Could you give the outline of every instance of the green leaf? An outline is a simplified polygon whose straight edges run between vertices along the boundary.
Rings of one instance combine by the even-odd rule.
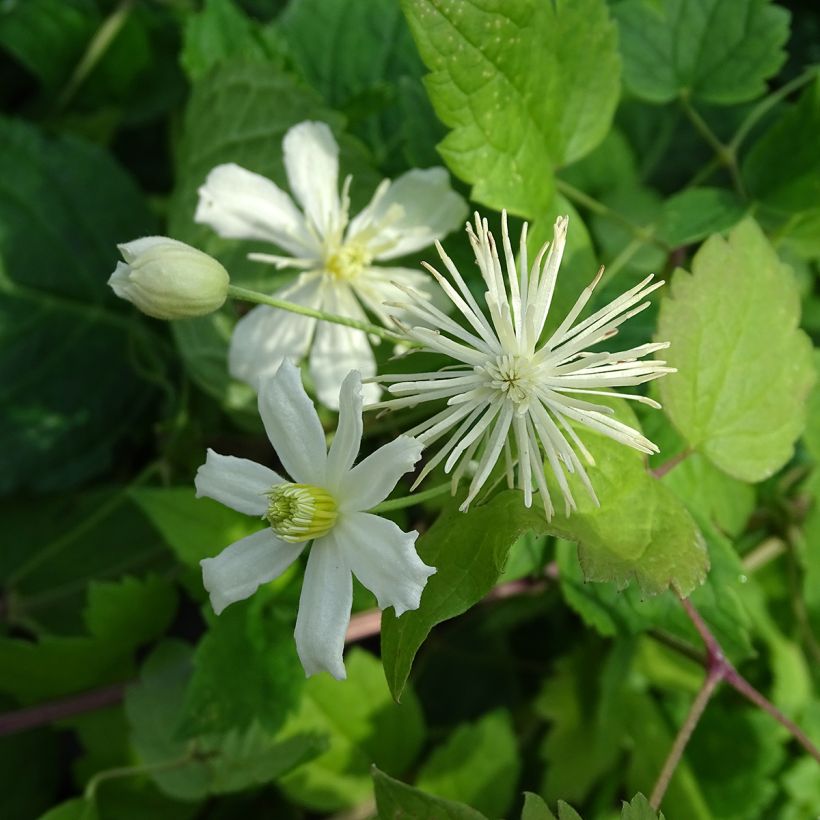
[[[466,805],[425,794],[420,790],[394,779],[373,766],[372,775],[379,820],[417,820],[421,818],[434,818],[438,820],[488,820],[484,815]]]
[[[272,251],[270,244],[222,240],[209,227],[193,223],[198,191],[213,166],[231,161],[269,178],[286,189],[281,143],[287,129],[306,119],[328,122],[339,140],[341,152],[341,174],[353,173],[352,195],[354,202],[369,198],[379,181],[373,174],[361,145],[341,133],[341,117],[323,104],[316,93],[275,68],[260,71],[257,65],[225,64],[194,83],[191,99],[188,103],[177,156],[176,185],[170,204],[169,234],[218,257],[229,270],[233,282],[270,293],[283,282],[273,267],[246,260],[250,250]],[[172,328],[180,354],[191,377],[205,390],[229,408],[252,408],[255,415],[255,396],[251,389],[230,379],[227,368],[227,350],[236,315],[233,305],[226,305],[223,310],[205,317],[174,322]]]
[[[665,820],[664,816],[662,812],[658,813],[651,807],[647,799],[643,794],[639,793],[628,803],[624,802],[621,814],[621,820]]]
[[[751,194],[763,202],[768,208],[791,214],[816,210],[820,199],[820,161],[813,136],[820,127],[820,77],[803,92],[797,104],[787,109],[752,146],[742,166],[744,180]]]
[[[521,820],[556,820],[555,816],[541,797],[535,793],[529,792],[524,792],[524,804],[522,809]]]
[[[98,820],[99,816],[94,802],[81,798],[74,798],[56,806],[38,818],[38,820]]]
[[[728,240],[712,235],[694,257],[691,275],[680,268],[675,272],[669,296],[662,301],[657,338],[672,342],[666,358],[678,371],[660,381],[660,392],[665,411],[691,447],[699,450],[721,469],[740,480],[757,482],[773,474],[791,457],[794,443],[805,424],[805,401],[815,377],[811,359],[811,342],[799,328],[799,299],[794,280],[756,224],[748,219],[729,232]]]
[[[695,243],[704,239],[711,234],[725,231],[731,228],[742,219],[746,211],[744,207],[733,193],[724,189],[712,188],[691,188],[674,195],[663,202],[657,235],[672,247],[676,247]]]
[[[553,169],[583,157],[603,139],[611,124],[620,89],[620,67],[613,25],[603,0],[582,0],[556,4],[527,0],[404,0],[402,5],[423,60],[432,73],[424,81],[437,115],[451,131],[437,148],[455,175],[472,184],[472,198],[485,205],[529,217],[539,216],[553,198]]]
[[[191,81],[197,81],[215,67],[233,61],[240,61],[259,66],[272,65],[280,67],[283,61],[282,46],[276,42],[273,29],[260,27],[230,0],[207,0],[201,11],[188,16],[185,23],[184,40],[180,61]]]
[[[765,81],[777,72],[787,58],[784,46],[789,34],[789,12],[767,0],[735,0],[731,4],[718,0],[705,0],[695,3],[684,0],[628,0],[615,6],[614,12],[619,25],[625,84],[638,96],[654,103],[663,103],[685,94],[707,103],[730,105],[754,99],[766,91]]]
[[[180,721],[180,733],[186,737],[199,735],[224,733],[234,728],[242,731],[255,722],[272,734],[279,728],[297,701],[304,679],[304,674],[295,651],[292,620],[279,618],[264,596],[255,596],[253,600],[230,607],[218,617],[213,616],[209,630],[198,645],[194,657],[194,671],[187,690]],[[236,669],[242,669],[242,674],[237,676]]]
[[[467,803],[490,817],[500,817],[507,813],[514,798],[521,766],[517,742],[509,712],[500,710],[485,715],[475,723],[459,725],[443,744],[434,749],[420,770],[415,785],[421,790],[446,799]]]
[[[154,394],[137,376],[131,363],[135,350],[143,353],[155,343],[138,313],[113,295],[105,282],[117,263],[116,243],[151,233],[153,224],[140,193],[112,159],[96,147],[68,138],[47,139],[30,125],[0,118],[0,377],[2,381],[0,449],[4,454],[4,468],[0,474],[0,494],[16,487],[65,492],[68,487],[109,467],[114,446],[130,433],[135,420]]]
[[[61,737],[49,728],[40,728],[0,738],[0,789],[3,795],[2,802],[4,814],[11,818],[28,818],[37,817],[55,802],[60,786]],[[0,707],[4,710],[14,708],[14,704],[3,698],[0,702]]]
[[[340,683],[325,675],[311,677],[305,685],[299,708],[288,720],[280,735],[287,739],[291,734],[322,733],[329,737],[329,751],[285,776],[278,785],[294,802],[319,812],[328,812],[362,803],[371,793],[369,770],[372,763],[396,774],[406,771],[415,759],[424,741],[425,727],[420,705],[410,689],[402,705],[393,704],[385,683],[380,663],[363,650],[353,649],[346,657],[347,681]]]
[[[559,800],[558,803],[558,820],[582,820],[581,816],[567,803]]]
[[[198,569],[200,560],[216,555],[229,545],[260,529],[258,520],[236,512],[214,501],[205,498],[197,499],[193,487],[135,487],[130,492],[130,496],[164,537],[166,542],[183,564]]]
[[[465,612],[492,589],[504,568],[509,550],[518,538],[528,531],[542,532],[547,529],[542,510],[524,508],[522,494],[517,491],[504,491],[485,505],[472,508],[467,514],[458,512],[455,505],[451,505],[417,541],[417,552],[424,562],[437,568],[437,572],[428,580],[419,609],[405,613],[397,619],[391,609],[383,612],[381,633],[382,661],[390,690],[396,700],[401,697],[416,653],[435,625]]]

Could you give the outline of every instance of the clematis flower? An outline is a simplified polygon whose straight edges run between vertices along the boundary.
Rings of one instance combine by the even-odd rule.
[[[200,189],[195,221],[211,226],[221,237],[269,241],[280,248],[285,255],[253,253],[249,258],[303,271],[293,283],[275,293],[275,297],[309,307],[359,320],[366,320],[365,307],[383,324],[388,320],[382,302],[398,295],[391,282],[398,281],[423,291],[433,283],[423,272],[382,264],[424,248],[456,228],[468,213],[464,200],[450,189],[447,172],[442,168],[409,171],[393,182],[383,180],[370,202],[352,221],[349,217],[350,175],[344,181],[340,196],[338,180],[338,146],[327,124],[307,121],[290,128],[283,140],[284,163],[290,187],[302,210],[271,180],[233,164],[215,166]],[[361,331],[265,306],[257,306],[238,322],[229,349],[230,374],[257,388],[264,377],[273,374],[285,357],[298,362],[310,351],[310,370],[320,402],[336,409],[341,381],[350,369],[357,369],[365,376],[375,375],[375,362],[367,335]],[[380,392],[376,384],[367,384],[364,389],[367,400],[375,400]]]
[[[346,677],[342,655],[352,602],[352,573],[375,595],[380,609],[393,606],[397,615],[418,608],[426,580],[436,570],[424,564],[415,552],[416,532],[404,533],[395,523],[367,511],[388,497],[400,477],[420,459],[421,444],[402,435],[354,465],[362,437],[362,401],[360,373],[352,371],[341,386],[339,427],[328,452],[318,415],[302,385],[299,369],[286,360],[275,375],[261,384],[258,409],[270,440],[291,481],[254,462],[208,451],[206,463],[199,468],[195,481],[197,497],[209,497],[240,512],[260,517],[268,526],[226,548],[219,556],[201,561],[204,585],[217,615],[233,602],[248,598],[257,588],[281,575],[310,544],[295,630],[296,648],[307,676],[326,670],[339,679]]]
[[[484,297],[488,312],[482,310],[450,258],[437,243],[439,254],[454,284],[427,266],[453,304],[465,318],[467,326],[462,327],[409,287],[404,288],[407,299],[396,305],[429,325],[404,328],[407,336],[427,350],[445,355],[456,363],[440,371],[378,377],[395,397],[371,406],[394,409],[447,399],[445,408],[407,432],[428,447],[449,434],[449,439],[426,465],[416,484],[445,459],[444,470],[453,473],[454,490],[469,465],[476,465],[462,509],[466,510],[487,480],[503,452],[508,486],[523,489],[525,505],[531,506],[534,486],[540,494],[546,517],[551,518],[554,508],[545,478],[544,456],[561,491],[567,515],[577,507],[565,474],[576,472],[596,504],[597,498],[582,461],[594,466],[594,460],[572,426],[581,424],[646,454],[659,451],[643,434],[612,417],[613,409],[594,401],[594,396],[618,396],[660,408],[659,403],[641,395],[612,392],[612,388],[637,385],[675,371],[660,360],[640,361],[643,357],[670,346],[668,342],[652,343],[617,352],[590,352],[589,348],[616,335],[621,324],[650,305],[644,298],[663,284],[649,277],[582,321],[577,320],[603,274],[603,267],[557,328],[542,342],[542,334],[550,307],[566,239],[568,217],[561,217],[555,223],[553,241],[542,246],[531,268],[527,265],[526,223],[521,233],[518,266],[510,241],[505,212],[502,216],[502,252],[506,267],[506,283],[498,249],[485,221],[475,214],[475,228],[468,224],[467,230],[487,291]]]

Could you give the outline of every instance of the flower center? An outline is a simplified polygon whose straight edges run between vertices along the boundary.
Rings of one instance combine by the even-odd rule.
[[[481,366],[488,378],[489,386],[500,392],[503,397],[513,402],[517,413],[526,413],[536,384],[536,370],[529,358],[516,355],[505,354],[496,357],[494,361]]]
[[[285,541],[297,543],[324,536],[334,525],[337,517],[337,505],[335,500],[325,489],[311,485],[290,483],[286,482],[275,486],[267,493],[269,500],[268,509],[265,517],[276,534]]]
[[[325,270],[332,276],[343,281],[350,281],[358,277],[364,268],[369,265],[372,260],[372,256],[365,244],[354,240],[341,245],[327,254],[325,261]]]

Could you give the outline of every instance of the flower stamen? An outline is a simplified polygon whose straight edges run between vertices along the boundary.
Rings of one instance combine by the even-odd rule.
[[[337,517],[337,505],[335,500],[325,489],[311,485],[285,482],[273,487],[267,494],[269,501],[265,517],[272,529],[282,540],[293,543],[299,543],[324,536],[334,525]]]

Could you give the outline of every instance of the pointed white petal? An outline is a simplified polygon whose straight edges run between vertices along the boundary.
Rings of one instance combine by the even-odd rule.
[[[362,584],[375,594],[380,610],[393,605],[396,616],[418,608],[427,578],[437,571],[422,562],[415,551],[416,532],[405,533],[392,521],[367,513],[354,513],[340,517],[333,533],[344,556],[344,560]]]
[[[388,496],[396,485],[400,477],[412,469],[421,456],[422,445],[415,439],[402,435],[375,451],[351,470],[345,482],[344,494],[339,500],[340,511],[356,511],[369,510]]]
[[[346,675],[343,659],[344,640],[349,622],[352,603],[352,578],[350,570],[344,562],[335,539],[335,532],[331,531],[328,535],[315,541],[311,547],[301,593],[295,631],[296,648],[307,677],[322,671],[327,671],[338,680],[345,679]]]
[[[340,223],[341,211],[338,184],[338,146],[329,127],[323,122],[305,121],[289,129],[283,140],[284,161],[290,187],[322,239],[343,227]]]
[[[295,482],[323,486],[325,481],[327,456],[324,432],[314,406],[303,387],[299,368],[286,359],[282,364],[274,377],[267,379],[262,383],[259,394],[259,411],[269,439],[287,472]]]
[[[339,409],[339,390],[344,379],[351,370],[358,370],[363,378],[373,377],[376,372],[375,361],[367,334],[363,331],[329,322],[320,322],[317,327],[315,338],[310,356],[310,370],[319,400],[330,409]],[[330,313],[366,321],[366,316],[347,285],[326,282],[322,309]],[[369,404],[377,400],[381,392],[379,386],[371,383],[363,385],[362,392],[365,403]]]
[[[320,258],[320,248],[307,229],[304,218],[289,196],[270,180],[230,162],[213,168],[199,191],[199,200],[195,216],[195,222],[207,224],[224,238],[255,239],[272,242],[297,257]]]
[[[397,178],[383,194],[352,221],[347,236],[353,237],[362,232],[368,234],[372,228],[376,228],[375,235],[369,244],[379,260],[388,260],[403,256],[426,247],[459,227],[467,216],[468,208],[463,198],[451,189],[448,174],[444,168],[437,167],[422,170],[414,169]]]
[[[287,543],[278,539],[270,529],[264,529],[232,544],[215,557],[201,560],[203,583],[209,594],[214,611],[218,615],[229,605],[252,595],[259,586],[279,576],[299,557],[305,545]]]
[[[258,391],[261,380],[274,375],[284,359],[298,361],[304,357],[310,345],[317,320],[288,311],[259,304],[238,321],[231,338],[229,350],[229,371],[233,377],[249,384]],[[294,284],[275,293],[275,298],[318,309],[321,303],[322,275],[314,273],[306,273],[300,275]]]
[[[211,498],[237,511],[250,515],[262,516],[266,512],[268,504],[266,493],[275,485],[282,483],[283,479],[272,469],[246,459],[221,455],[208,448],[206,461],[198,470],[195,478],[196,496]]]
[[[345,378],[342,384],[339,400],[340,409],[337,429],[328,454],[327,479],[328,488],[332,491],[345,479],[358,454],[361,443],[363,425],[362,418],[362,393],[361,374],[354,369]]]

